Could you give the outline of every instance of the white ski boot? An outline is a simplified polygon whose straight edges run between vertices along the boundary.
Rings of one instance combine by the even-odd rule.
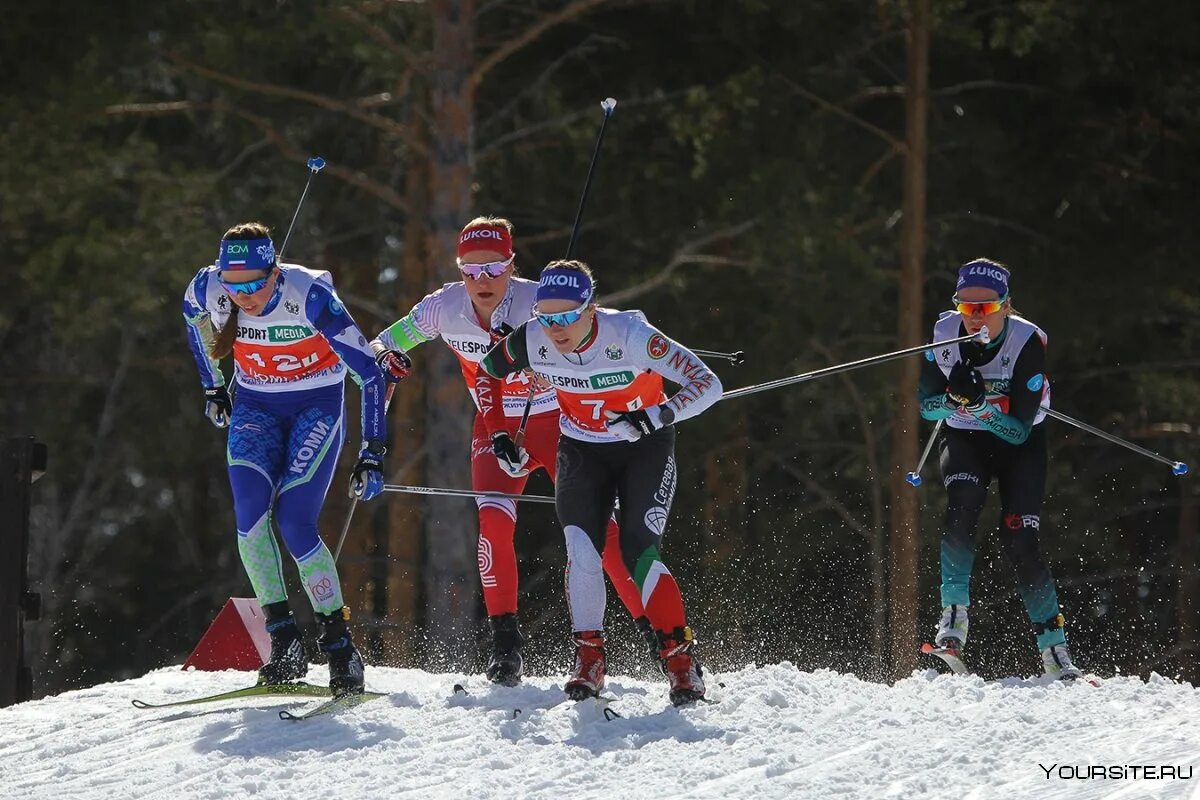
[[[939,626],[934,641],[937,646],[948,650],[957,651],[961,650],[965,643],[968,631],[968,606],[962,605],[949,605],[944,608]]]
[[[1058,680],[1073,681],[1082,677],[1084,673],[1072,663],[1067,644],[1063,643],[1044,648],[1041,653],[1045,674]]]

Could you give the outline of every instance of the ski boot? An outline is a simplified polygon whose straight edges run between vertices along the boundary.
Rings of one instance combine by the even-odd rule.
[[[523,672],[523,662],[521,648],[525,640],[519,627],[517,616],[513,614],[505,614],[489,618],[493,636],[493,648],[491,658],[486,670],[486,677],[493,683],[508,686],[515,686],[520,682]]]
[[[318,642],[320,649],[328,655],[331,693],[335,698],[351,694],[361,694],[364,690],[364,663],[350,636],[347,625],[350,614],[349,607],[343,607],[329,615],[319,613],[315,614],[321,630]]]
[[[258,670],[258,685],[273,685],[294,682],[305,677],[308,670],[308,661],[303,647],[301,633],[293,615],[286,602],[267,604],[264,610],[267,616],[266,629],[271,639],[271,651],[269,660]]]
[[[581,631],[573,633],[573,640],[576,646],[576,653],[574,669],[564,688],[569,698],[576,701],[598,696],[604,687],[606,671],[606,657],[602,631]]]
[[[659,654],[663,671],[669,679],[669,697],[674,706],[688,705],[704,698],[705,692],[702,667],[699,661],[692,653],[695,642],[691,627],[676,628],[672,633],[660,633],[660,647]]]
[[[655,663],[659,663],[659,657],[660,645],[658,633],[654,629],[646,616],[642,616],[634,619],[635,626],[643,638],[650,654]]]
[[[1067,644],[1065,643],[1050,646],[1042,650],[1041,655],[1045,674],[1058,680],[1067,681],[1073,681],[1082,677],[1084,673],[1072,663]]]
[[[949,605],[943,608],[941,620],[934,641],[936,646],[956,654],[963,648],[967,636],[969,623],[968,614],[968,605]]]

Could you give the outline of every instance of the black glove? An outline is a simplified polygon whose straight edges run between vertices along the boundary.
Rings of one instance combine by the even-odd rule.
[[[364,446],[352,471],[352,476],[350,484],[350,496],[355,497],[364,501],[369,501],[381,493],[384,485],[383,458],[386,453],[386,448],[381,441],[371,441]]]
[[[405,378],[410,374],[413,364],[411,358],[401,351],[397,350],[385,350],[376,355],[376,363],[380,368],[386,380],[393,383],[397,383]]]
[[[608,431],[630,442],[638,441],[643,435],[647,435],[673,422],[673,414],[668,407],[657,405],[646,408],[619,413],[605,410],[606,424]]]
[[[526,467],[530,455],[524,448],[519,448],[506,431],[499,431],[492,436],[492,445],[494,453],[502,470],[511,477],[517,478],[527,475],[529,471]]]
[[[982,405],[986,396],[986,390],[983,378],[979,371],[960,360],[952,368],[948,377],[948,385],[947,392],[955,402],[967,409],[975,409]]]
[[[232,410],[231,400],[225,386],[205,389],[205,414],[216,428],[224,428],[228,426]]]

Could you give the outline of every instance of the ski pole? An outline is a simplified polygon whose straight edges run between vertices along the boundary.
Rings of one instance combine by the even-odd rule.
[[[990,340],[986,326],[977,333],[925,344],[838,365],[828,367],[790,377],[775,380],[734,390],[723,394],[722,400],[745,396],[759,392],[808,381],[920,353],[943,346],[975,340],[987,344]]]
[[[1188,474],[1189,468],[1186,463],[1179,461],[1173,461],[1145,448],[1082,422],[1046,406],[1041,406],[1042,410],[1049,416],[1074,426],[1108,441],[1171,467],[1174,475],[1181,476]]]
[[[745,352],[740,350],[730,353],[698,349],[693,349],[692,352],[699,356],[724,359],[729,361],[734,365],[741,365],[745,360]]]
[[[284,240],[279,252],[279,259],[282,260],[283,255],[291,236],[300,210],[305,199],[313,178],[326,164],[325,160],[317,155],[307,160],[307,167],[311,170],[295,211]]]
[[[939,419],[936,423],[922,454],[915,470],[907,474],[905,480],[914,487],[919,487],[922,483],[922,479],[920,474],[936,440],[937,436],[945,419]]]
[[[603,116],[596,141],[592,158],[588,170],[570,237],[568,243],[564,259],[570,259],[580,226],[595,169],[597,164],[606,127],[617,103],[614,98],[609,97],[601,102]],[[525,431],[529,417],[535,392],[535,387],[531,387],[526,402],[520,423],[514,438],[514,444],[519,448],[524,439]]]
[[[334,553],[334,562],[338,560],[359,500],[358,496],[352,496],[350,506],[337,543]],[[396,383],[390,383],[387,388],[385,397],[384,410],[384,416],[386,422],[386,415],[396,387]]]
[[[382,487],[382,492],[390,492],[440,496],[506,499],[526,502],[555,503],[555,498],[548,496],[516,494],[499,492],[463,490],[432,487],[387,484]]]

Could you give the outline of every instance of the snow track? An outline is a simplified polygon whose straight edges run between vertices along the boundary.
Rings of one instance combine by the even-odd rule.
[[[620,718],[606,720],[597,705],[562,703],[559,678],[531,678],[517,688],[490,688],[479,678],[370,667],[367,686],[392,695],[335,715],[292,724],[278,719],[277,712],[318,703],[315,698],[257,697],[181,708],[138,710],[129,701],[176,699],[236,688],[254,681],[252,673],[184,673],[175,668],[0,710],[0,797],[54,800],[78,798],[423,798],[750,798],[909,798],[951,795],[962,798],[1200,798],[1200,778],[1076,777],[1092,766],[1142,765],[1200,772],[1200,691],[1165,679],[1110,678],[1097,687],[1013,679],[989,682],[922,671],[889,687],[829,671],[804,673],[787,663],[712,676],[711,694],[721,702],[682,709],[670,707],[663,684],[615,677],[606,689]],[[452,694],[454,683],[464,683],[470,694]],[[322,683],[323,670],[315,668],[309,680]]]

